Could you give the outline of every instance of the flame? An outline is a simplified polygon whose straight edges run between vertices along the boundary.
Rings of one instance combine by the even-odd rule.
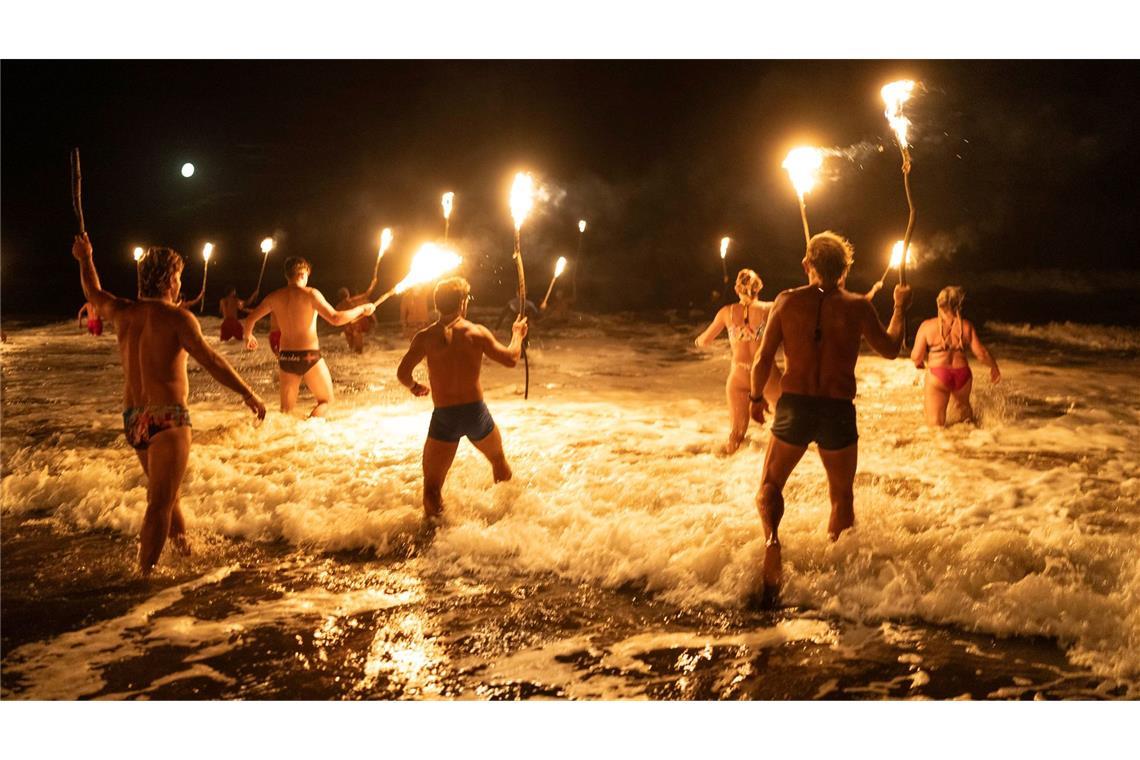
[[[907,139],[907,133],[910,122],[903,113],[903,106],[910,98],[916,83],[912,80],[899,80],[885,85],[881,90],[881,94],[886,106],[885,115],[892,129],[896,134],[900,147],[906,149],[909,145]]]
[[[409,274],[393,289],[396,294],[402,293],[409,288],[434,280],[458,267],[462,262],[462,258],[454,251],[443,246],[432,243],[424,243],[413,258]]]
[[[214,249],[214,244],[207,242],[203,248],[203,257],[206,262],[209,261]]]
[[[520,172],[515,175],[510,195],[510,201],[511,213],[515,223],[515,230],[520,230],[522,225],[533,206],[535,190],[534,181],[530,173]]]
[[[898,268],[902,261],[904,240],[899,240],[893,245],[889,268]],[[906,251],[906,260],[908,268],[913,265],[913,245]]]
[[[586,220],[581,220],[578,222],[578,226],[580,233],[584,233],[587,226]]]
[[[564,271],[567,265],[567,261],[565,257],[560,256],[557,260],[554,275],[555,278],[559,277]]]
[[[140,262],[143,257],[145,253],[144,249],[141,247],[135,247],[133,251],[133,257],[136,262]]]
[[[812,190],[816,181],[818,172],[822,165],[823,159],[823,152],[817,148],[809,147],[797,147],[790,151],[782,164],[782,168],[787,170],[797,193],[801,199]]]
[[[442,207],[445,220],[449,219],[452,210],[454,198],[454,192],[447,192],[442,195]]]
[[[267,237],[260,243],[260,248],[263,254],[267,254],[272,251],[275,246],[275,240],[271,237]]]
[[[723,261],[726,257],[727,252],[730,242],[730,237],[723,237],[720,242],[720,255]]]
[[[391,228],[383,228],[380,235],[380,246],[378,256],[381,258],[390,246],[393,239],[393,234]]]

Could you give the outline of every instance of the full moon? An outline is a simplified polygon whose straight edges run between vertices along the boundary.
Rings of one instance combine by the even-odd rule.
[[[182,176],[188,178],[192,176],[195,172],[195,168],[193,164],[188,162],[182,165],[181,170]]]

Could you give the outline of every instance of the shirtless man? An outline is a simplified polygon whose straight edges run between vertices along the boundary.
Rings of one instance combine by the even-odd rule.
[[[312,266],[302,257],[290,257],[285,262],[286,286],[270,293],[243,321],[244,338],[248,349],[255,349],[258,343],[252,332],[258,320],[271,313],[277,318],[281,331],[281,348],[278,355],[281,412],[290,413],[295,407],[301,383],[305,384],[317,401],[310,413],[310,417],[323,417],[334,397],[332,381],[326,364],[321,355],[316,326],[318,314],[332,325],[342,326],[362,316],[371,315],[375,308],[370,302],[345,311],[334,310],[318,289],[307,287]]]
[[[241,396],[243,401],[261,420],[265,414],[264,403],[224,359],[207,345],[196,318],[176,305],[183,266],[182,256],[168,248],[150,248],[138,266],[139,301],[116,297],[102,289],[92,258],[93,249],[86,234],[75,236],[71,253],[79,263],[84,294],[94,307],[116,323],[118,344],[125,375],[123,420],[127,442],[135,449],[147,479],[147,505],[140,536],[139,567],[143,575],[148,575],[157,563],[168,536],[183,555],[189,553],[185,521],[180,509],[180,487],[187,465],[191,443],[191,428],[187,400],[188,395],[187,354],[193,357],[215,380]]]
[[[858,437],[853,399],[856,395],[855,366],[863,337],[878,354],[893,360],[901,349],[903,315],[910,302],[910,287],[897,285],[894,291],[894,309],[889,327],[885,330],[868,298],[845,290],[845,281],[854,253],[850,243],[832,232],[822,232],[811,238],[802,265],[810,284],[781,293],[775,301],[751,376],[750,409],[753,419],[762,424],[768,405],[762,394],[778,349],[784,346],[785,368],[757,499],[766,542],[763,566],[763,606],[775,604],[781,580],[781,548],[777,530],[784,511],[783,488],[810,442],[816,442],[828,479],[831,508],[828,532],[832,541],[854,524],[853,483],[857,465]]]
[[[225,342],[231,339],[241,339],[243,334],[242,324],[239,318],[239,312],[247,308],[247,303],[252,302],[256,296],[256,291],[249,298],[244,300],[238,297],[236,287],[232,286],[228,290],[227,295],[219,301],[220,312],[223,319],[220,330],[220,341]]]
[[[78,318],[80,327],[86,327],[88,334],[98,337],[102,335],[103,329],[103,323],[98,312],[90,302],[85,302],[78,314]]]
[[[429,295],[429,285],[417,285],[406,291],[401,300],[400,307],[400,317],[402,329],[402,333],[405,338],[413,337],[416,333],[430,322]]]
[[[514,321],[510,345],[503,346],[486,327],[466,320],[467,307],[470,299],[470,284],[462,277],[453,277],[439,282],[434,289],[435,308],[440,312],[439,320],[415,335],[397,370],[398,380],[416,396],[432,395],[434,408],[423,452],[424,491],[423,498],[425,514],[430,521],[440,518],[443,510],[442,488],[460,441],[465,435],[490,462],[495,483],[509,480],[513,475],[503,452],[501,435],[484,402],[480,379],[483,355],[507,367],[514,367],[519,360],[527,330],[526,317]],[[430,389],[414,380],[413,369],[426,358]]]
[[[358,354],[362,354],[364,349],[364,336],[371,329],[373,320],[372,316],[366,316],[344,325],[343,331],[346,341],[351,350]],[[369,299],[372,291],[375,287],[376,279],[374,278],[368,290],[353,296],[347,287],[340,288],[338,292],[338,301],[336,306],[337,310],[347,310],[360,305]]]

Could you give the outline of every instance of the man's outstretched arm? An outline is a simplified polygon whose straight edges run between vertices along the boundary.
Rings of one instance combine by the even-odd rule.
[[[402,359],[397,370],[397,377],[400,383],[406,387],[416,396],[423,396],[431,392],[428,388],[414,379],[413,374],[414,369],[423,361],[426,356],[425,340],[422,332],[413,337],[408,350]]]
[[[225,387],[241,396],[244,403],[262,420],[265,415],[265,405],[253,390],[240,376],[227,360],[211,348],[206,342],[197,319],[188,313],[182,313],[178,325],[178,333],[180,344],[212,377]]]
[[[507,367],[515,367],[521,357],[523,340],[526,336],[528,329],[526,317],[520,317],[512,324],[512,338],[510,344],[506,346],[500,343],[488,329],[481,327],[480,334],[482,341],[484,354],[489,358]]]
[[[910,286],[895,285],[894,294],[894,306],[889,326],[884,329],[874,308],[869,301],[863,300],[862,322],[863,334],[872,348],[884,358],[893,359],[898,356],[903,337],[903,320],[906,309],[910,306],[911,294]]]
[[[111,320],[115,320],[118,310],[130,304],[128,300],[117,297],[101,288],[101,284],[93,260],[93,248],[86,233],[74,237],[72,249],[72,255],[79,262],[81,282],[85,297],[99,313]]]

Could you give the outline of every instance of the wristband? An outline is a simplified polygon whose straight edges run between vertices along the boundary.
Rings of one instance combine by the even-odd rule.
[[[755,397],[750,394],[748,397],[751,403],[759,403],[764,399],[763,395]]]

